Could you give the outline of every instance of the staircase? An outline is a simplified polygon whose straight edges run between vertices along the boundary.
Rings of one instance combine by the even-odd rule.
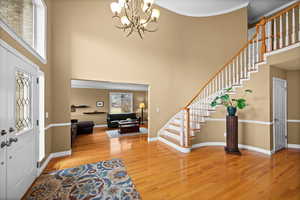
[[[216,97],[225,92],[226,88],[233,88],[234,92],[236,88],[243,87],[243,82],[251,79],[251,74],[259,72],[259,65],[266,62],[266,53],[268,53],[292,46],[300,43],[300,2],[298,2],[269,18],[263,18],[256,26],[256,32],[252,38],[239,50],[237,54],[232,57],[199,91],[187,105],[170,119],[168,123],[158,132],[159,140],[167,144],[184,153],[190,152],[191,148],[191,142],[196,134],[201,134],[201,127],[206,125],[205,123],[215,109],[210,106],[210,104]]]

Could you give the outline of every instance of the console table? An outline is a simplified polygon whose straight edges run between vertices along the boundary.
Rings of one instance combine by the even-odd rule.
[[[120,134],[129,133],[140,132],[140,124],[139,120],[123,120],[119,121],[119,130]]]

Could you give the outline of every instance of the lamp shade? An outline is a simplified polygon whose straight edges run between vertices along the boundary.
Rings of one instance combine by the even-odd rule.
[[[145,108],[145,104],[144,103],[140,103],[139,106],[139,108],[142,108],[140,109]]]

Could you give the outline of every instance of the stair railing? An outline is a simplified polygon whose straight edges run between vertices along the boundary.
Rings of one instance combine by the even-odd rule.
[[[191,139],[195,136],[195,132],[200,128],[201,124],[212,110],[210,103],[214,98],[228,88],[233,88],[241,86],[242,81],[250,79],[250,73],[258,71],[258,66],[257,64],[265,61],[265,53],[274,51],[294,44],[300,42],[300,2],[298,2],[269,18],[262,18],[260,22],[256,25],[256,32],[252,38],[219,70],[212,76],[182,110],[181,140],[180,142],[183,147],[191,147]]]

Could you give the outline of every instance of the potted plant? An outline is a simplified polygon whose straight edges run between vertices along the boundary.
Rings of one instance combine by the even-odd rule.
[[[243,109],[248,105],[245,98],[238,98],[236,99],[231,97],[230,95],[233,91],[232,90],[234,89],[230,88],[227,88],[229,89],[225,89],[225,91],[220,95],[215,98],[211,103],[211,107],[215,107],[219,105],[222,105],[226,107],[228,114],[228,116],[235,116],[237,111],[237,109]],[[252,93],[252,90],[248,89],[244,90],[245,94]]]
[[[225,151],[228,153],[232,154],[241,155],[241,154],[238,147],[238,118],[236,115],[237,109],[243,109],[248,105],[245,98],[232,98],[230,94],[232,94],[232,88],[227,88],[229,89],[225,89],[223,93],[215,98],[211,103],[211,107],[215,107],[218,105],[222,105],[226,107],[228,114],[226,118],[226,144]],[[250,93],[253,91],[249,89],[245,89],[247,90],[244,90],[245,94]]]

